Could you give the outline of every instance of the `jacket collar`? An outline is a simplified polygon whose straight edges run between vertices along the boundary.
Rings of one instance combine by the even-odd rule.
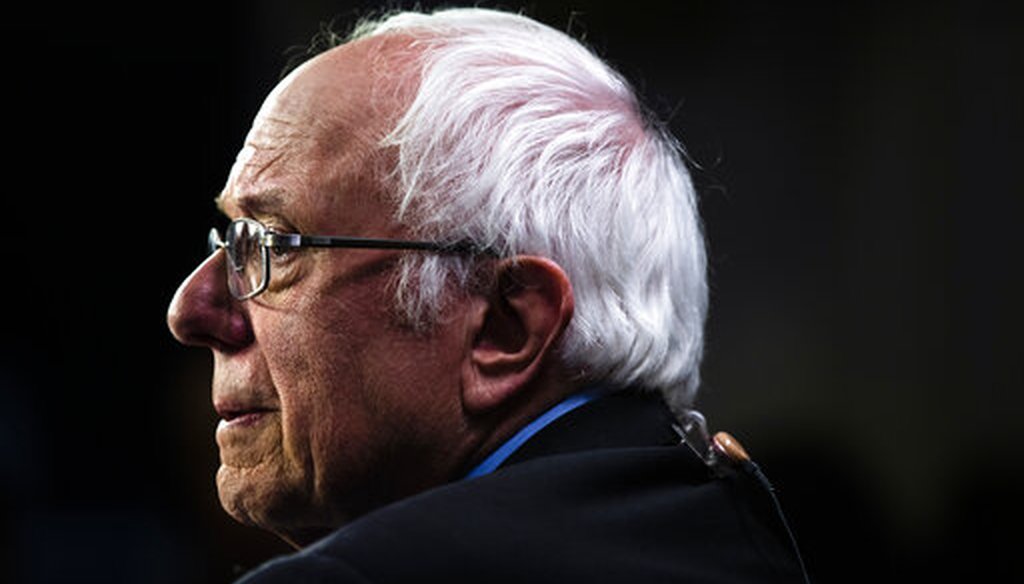
[[[583,405],[560,417],[534,435],[505,460],[501,467],[505,467],[539,457],[598,449],[677,445],[681,440],[673,428],[675,419],[657,392],[628,389],[608,393]]]

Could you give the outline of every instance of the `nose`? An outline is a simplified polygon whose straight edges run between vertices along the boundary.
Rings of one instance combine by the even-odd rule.
[[[238,350],[252,342],[252,330],[247,315],[238,301],[232,298],[227,289],[225,278],[224,253],[219,251],[211,255],[190,274],[178,288],[168,308],[167,321],[171,332],[178,341],[186,345],[208,347],[215,350],[227,352]]]

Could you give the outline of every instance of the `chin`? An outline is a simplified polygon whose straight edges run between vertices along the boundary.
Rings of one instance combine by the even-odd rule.
[[[252,468],[242,472],[230,467],[221,466],[217,473],[217,485],[218,495],[222,508],[237,522],[273,533],[297,549],[331,532],[334,526],[319,524],[329,515],[312,504],[310,495],[281,480],[259,480],[252,476]]]
[[[264,510],[269,502],[266,494],[261,492],[263,490],[240,476],[238,471],[229,467],[221,466],[217,473],[216,481],[219,500],[222,507],[233,519],[245,525],[263,527]]]

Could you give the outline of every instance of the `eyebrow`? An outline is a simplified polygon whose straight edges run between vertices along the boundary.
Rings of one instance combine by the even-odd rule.
[[[234,200],[234,204],[244,211],[250,214],[269,214],[279,212],[285,205],[285,200],[284,191],[277,189],[270,189],[264,191],[243,195],[238,197]],[[214,202],[219,211],[226,215],[225,203],[226,191],[215,197]]]

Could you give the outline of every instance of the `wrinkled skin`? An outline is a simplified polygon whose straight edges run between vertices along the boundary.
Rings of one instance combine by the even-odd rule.
[[[210,347],[214,355],[213,402],[222,419],[216,433],[221,461],[216,480],[222,505],[237,520],[267,529],[299,546],[382,504],[452,479],[484,439],[470,431],[460,403],[460,372],[472,335],[472,302],[458,302],[430,333],[412,333],[392,312],[388,285],[398,252],[382,250],[308,249],[273,257],[271,287],[257,298],[237,302],[226,292],[223,253],[213,254],[180,286],[167,316],[175,337],[187,344]],[[370,39],[346,45],[319,56],[292,73],[266,98],[218,201],[227,218],[252,217],[281,232],[403,238],[409,236],[396,222],[371,169],[383,162],[376,144],[400,110],[400,93],[388,81],[390,72],[379,64],[391,41]]]

